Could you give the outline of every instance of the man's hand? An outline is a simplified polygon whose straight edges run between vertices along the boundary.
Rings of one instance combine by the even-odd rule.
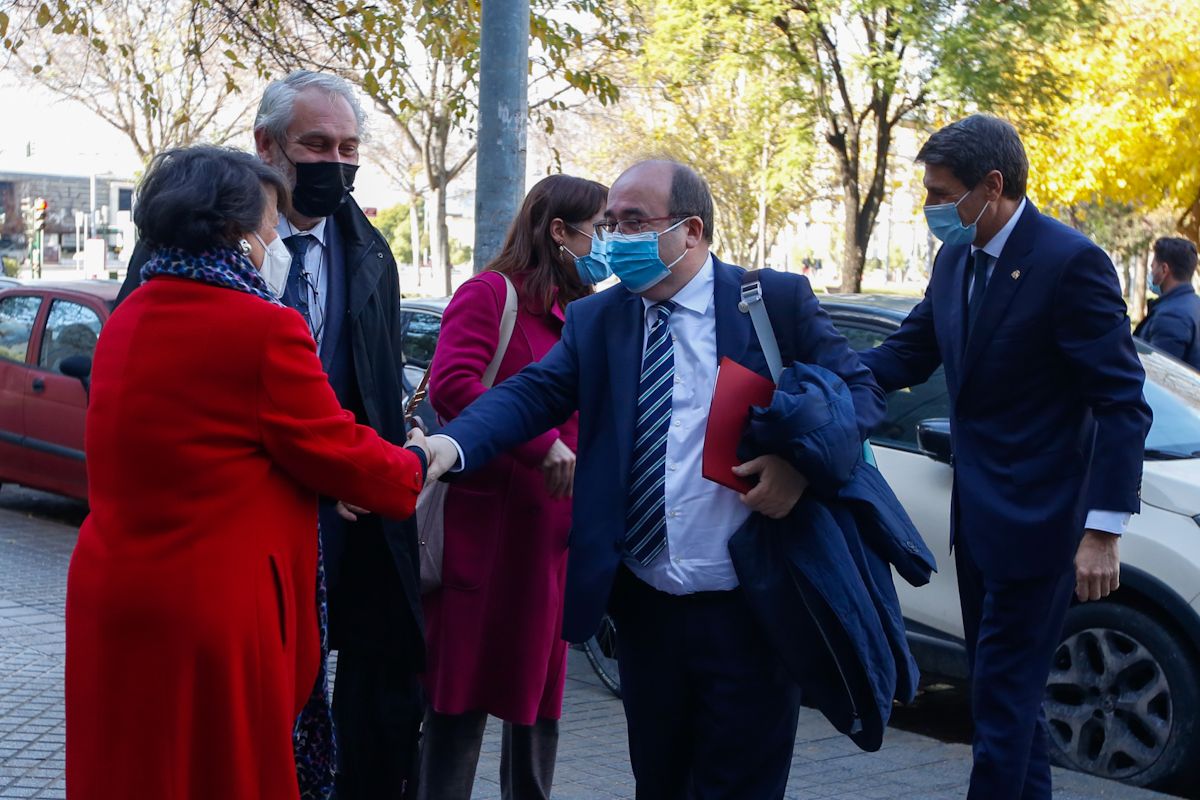
[[[758,484],[748,493],[742,496],[742,502],[753,510],[773,519],[781,519],[788,515],[802,496],[808,485],[808,480],[784,459],[773,455],[765,455],[734,468],[733,472],[740,477],[759,475]]]
[[[459,457],[457,449],[452,441],[446,437],[435,435],[423,440],[423,446],[428,456],[428,467],[426,477],[427,483],[437,480],[456,466]],[[411,443],[413,434],[409,433]]]
[[[541,466],[544,474],[546,489],[552,498],[570,498],[573,493],[573,483],[576,461],[576,455],[559,439],[554,442],[547,454]]]
[[[370,514],[369,510],[338,500],[336,507],[336,511],[342,519],[352,522],[357,521],[358,516]]]
[[[1076,574],[1076,595],[1081,602],[1093,601],[1104,598],[1119,587],[1120,562],[1119,557],[1119,536],[1102,531],[1087,529],[1084,534],[1075,558]]]

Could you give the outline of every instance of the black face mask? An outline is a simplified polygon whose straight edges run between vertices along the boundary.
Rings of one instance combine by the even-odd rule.
[[[359,165],[336,162],[323,161],[321,162],[292,162],[296,172],[296,184],[293,190],[292,203],[296,211],[308,218],[315,219],[327,217],[339,208],[353,189],[353,181]]]

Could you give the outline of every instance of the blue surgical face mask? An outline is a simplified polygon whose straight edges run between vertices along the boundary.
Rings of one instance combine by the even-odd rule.
[[[1162,292],[1161,284],[1154,282],[1153,277],[1153,267],[1147,274],[1147,287],[1150,292],[1157,296],[1161,296]]]
[[[974,242],[977,232],[977,223],[987,209],[990,201],[986,203],[974,222],[964,225],[958,212],[958,206],[971,194],[972,190],[966,193],[957,202],[923,206],[927,223],[933,235],[947,245],[962,245]]]
[[[589,254],[577,255],[563,244],[561,248],[575,259],[575,264],[581,281],[586,285],[595,285],[605,280],[613,274],[608,265],[603,242],[597,237],[570,225],[574,230],[587,236],[591,239],[591,248]]]
[[[610,233],[603,242],[608,266],[628,290],[638,295],[649,290],[670,276],[672,267],[686,255],[687,250],[669,264],[663,263],[659,251],[659,240],[661,235],[671,232],[687,221],[690,217],[679,221],[662,232],[651,231],[635,234]]]

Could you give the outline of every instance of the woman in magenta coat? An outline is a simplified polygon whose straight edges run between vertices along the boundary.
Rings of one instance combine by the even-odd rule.
[[[446,498],[443,587],[425,596],[430,711],[423,732],[420,797],[432,800],[464,800],[470,796],[487,715],[504,720],[501,782],[504,799],[548,798],[552,781],[566,666],[566,643],[560,638],[577,430],[575,418],[499,457],[453,483]],[[545,355],[561,338],[565,305],[592,292],[590,280],[601,277],[575,261],[590,252],[593,223],[602,219],[608,190],[599,183],[558,174],[541,180],[528,194],[500,253],[485,272],[462,285],[445,311],[429,384],[430,402],[443,419],[452,419],[487,390],[482,379],[498,348],[507,277],[517,289],[517,323],[496,377],[497,384]]]

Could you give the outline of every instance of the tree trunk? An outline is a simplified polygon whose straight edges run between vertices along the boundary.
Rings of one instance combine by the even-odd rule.
[[[865,265],[865,244],[870,234],[860,230],[859,204],[859,191],[854,177],[843,175],[844,197],[843,201],[844,219],[844,250],[842,262],[840,292],[847,293],[857,293],[861,291],[863,273]]]
[[[429,241],[432,268],[435,276],[441,275],[443,279],[443,294],[449,297],[452,293],[452,268],[449,251],[446,204],[446,181],[443,173],[434,184],[432,190],[433,204],[433,214],[426,217],[430,220]]]
[[[409,218],[410,228],[411,252],[411,266],[417,276],[418,287],[421,283],[421,231],[418,207],[419,194],[414,190],[409,194],[410,208]]]
[[[1135,258],[1134,265],[1134,272],[1130,288],[1129,315],[1135,323],[1144,318],[1147,298],[1147,276],[1148,268],[1153,259],[1153,250],[1151,249],[1141,258]]]
[[[767,192],[768,181],[767,172],[769,165],[769,134],[765,134],[761,150],[760,167],[760,184],[758,194],[757,236],[755,258],[755,265],[758,270],[766,267],[766,260],[768,243],[767,230],[768,205]]]

